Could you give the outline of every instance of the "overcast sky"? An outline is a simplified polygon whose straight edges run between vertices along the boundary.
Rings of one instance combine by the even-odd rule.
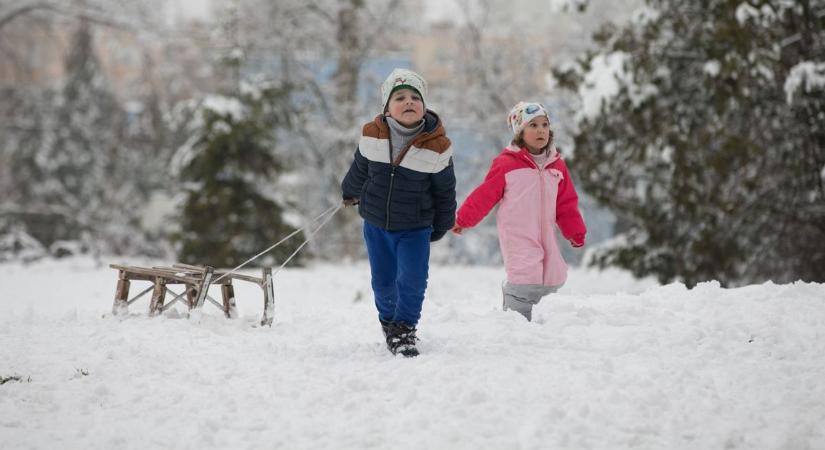
[[[171,12],[173,17],[185,20],[192,19],[205,19],[209,18],[210,10],[209,6],[210,0],[172,0],[176,3]]]

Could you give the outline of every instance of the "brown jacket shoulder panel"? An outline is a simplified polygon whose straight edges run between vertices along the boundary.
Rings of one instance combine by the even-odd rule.
[[[442,154],[450,148],[451,142],[447,136],[442,133],[438,135],[423,139],[422,138],[422,142],[416,142],[415,146],[423,149],[427,149],[435,152],[439,154]],[[443,130],[443,126],[441,129]]]
[[[378,114],[375,119],[363,125],[362,130],[362,136],[366,137],[370,137],[380,139],[389,139],[389,128],[383,120],[382,116]]]

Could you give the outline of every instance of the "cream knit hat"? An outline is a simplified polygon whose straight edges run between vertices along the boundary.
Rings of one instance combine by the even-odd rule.
[[[422,102],[426,103],[425,98],[427,94],[427,84],[422,76],[408,69],[396,68],[390,74],[383,83],[381,87],[382,101],[382,106],[385,110],[391,94],[396,90],[406,88],[414,90],[421,96]]]

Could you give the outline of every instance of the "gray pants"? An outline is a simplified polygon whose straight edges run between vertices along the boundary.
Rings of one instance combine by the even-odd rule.
[[[532,309],[533,305],[538,304],[542,297],[555,292],[561,287],[561,285],[552,287],[548,286],[533,284],[512,284],[506,281],[502,284],[503,302],[503,311],[512,310],[519,312],[530,322],[532,318]]]

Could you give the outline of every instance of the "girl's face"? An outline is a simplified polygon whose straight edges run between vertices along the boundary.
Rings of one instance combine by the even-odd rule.
[[[551,133],[549,119],[545,116],[540,116],[531,120],[523,129],[523,140],[531,153],[540,153],[543,149],[549,145]]]
[[[391,94],[388,104],[388,110],[386,114],[394,119],[406,127],[412,127],[418,124],[424,116],[424,104],[419,94],[413,90],[409,89],[399,89]]]

